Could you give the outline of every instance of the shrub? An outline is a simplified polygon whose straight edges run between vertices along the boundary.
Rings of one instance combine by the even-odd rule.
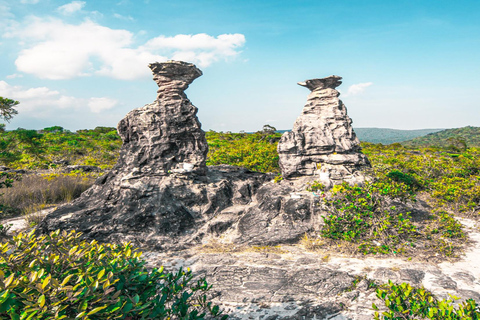
[[[320,231],[320,235],[331,242],[345,242],[347,249],[354,247],[353,251],[365,254],[413,254],[418,251],[433,252],[444,257],[457,257],[466,236],[460,223],[444,210],[434,210],[430,213],[417,213],[414,221],[406,203],[410,201],[415,201],[415,196],[406,184],[393,181],[378,181],[373,183],[368,182],[363,186],[351,186],[346,183],[332,187],[331,194],[323,199],[328,213],[324,218],[324,224]]]
[[[164,273],[163,268],[150,270],[145,267],[146,262],[141,259],[141,253],[132,248],[129,244],[103,244],[81,240],[81,233],[58,231],[38,237],[32,232],[15,236],[11,240],[0,245],[0,319],[96,319],[201,319],[206,316],[225,319],[218,307],[207,301],[206,292],[211,288],[203,278],[193,282],[193,272],[180,270],[175,273]]]
[[[358,248],[364,253],[398,253],[405,246],[409,244],[418,233],[416,226],[411,221],[410,212],[406,212],[390,204],[385,196],[390,196],[405,201],[411,196],[403,184],[367,183],[363,186],[351,186],[346,183],[335,186],[332,190],[332,196],[324,200],[330,211],[328,215],[323,218],[325,223],[321,230],[321,236],[336,240],[342,240],[359,244]]]
[[[255,171],[264,172],[279,172],[277,145],[281,135],[268,129],[251,134],[243,133],[227,133],[210,131],[205,134],[209,145],[209,151],[207,159],[207,165],[214,165],[225,164],[239,166]]]
[[[391,170],[386,176],[394,181],[403,183],[407,185],[411,190],[416,190],[420,189],[421,186],[419,182],[412,176],[408,174],[402,172],[398,170]]]
[[[475,300],[469,299],[460,304],[456,307],[454,304],[458,297],[451,296],[451,299],[443,300],[439,300],[431,293],[423,288],[412,288],[408,283],[396,284],[390,282],[377,290],[377,297],[383,301],[388,310],[382,313],[381,317],[378,311],[376,311],[374,319],[378,320],[415,319],[450,320],[475,320],[480,319],[480,309]],[[378,310],[377,306],[373,303],[373,309]]]

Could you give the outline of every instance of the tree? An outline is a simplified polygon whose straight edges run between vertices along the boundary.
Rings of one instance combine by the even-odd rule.
[[[2,118],[6,121],[8,122],[12,119],[14,115],[18,114],[18,111],[13,108],[15,106],[19,104],[19,102],[11,99],[5,98],[0,96],[0,118]]]

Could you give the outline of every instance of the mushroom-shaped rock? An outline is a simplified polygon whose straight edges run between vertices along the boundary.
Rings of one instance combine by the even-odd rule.
[[[341,77],[333,75],[325,78],[307,80],[298,84],[311,90],[302,113],[295,122],[292,131],[284,133],[278,145],[279,161],[283,177],[288,178],[299,176],[309,176],[320,175],[324,181],[328,176],[333,184],[345,181],[353,183],[362,183],[364,178],[360,170],[370,166],[367,158],[361,151],[359,140],[356,136],[351,125],[352,121],[347,114],[346,108],[342,101],[338,98],[340,94],[335,88],[341,84]]]
[[[184,92],[195,79],[203,74],[195,65],[189,63],[176,61],[170,61],[162,63],[153,63],[149,65],[154,75],[154,80],[159,86],[157,100],[153,103],[132,111],[118,124],[118,131],[124,142],[120,155],[118,166],[130,171],[137,167],[140,171],[150,174],[164,175],[170,172],[191,172],[202,175],[206,172],[206,158],[208,147],[204,132],[196,115],[198,109],[192,104]]]

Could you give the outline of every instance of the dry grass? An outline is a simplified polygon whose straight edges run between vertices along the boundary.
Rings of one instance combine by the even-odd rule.
[[[3,194],[0,198],[0,204],[17,209],[18,212],[28,215],[57,204],[71,201],[76,198],[93,184],[96,176],[84,174],[57,174],[41,175],[33,174],[23,176],[20,181],[15,181],[13,187],[0,190]],[[41,219],[32,214],[29,219],[33,221]]]

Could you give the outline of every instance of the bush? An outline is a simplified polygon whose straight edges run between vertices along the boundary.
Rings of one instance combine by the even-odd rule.
[[[451,299],[443,300],[439,300],[431,293],[423,288],[412,288],[408,283],[403,283],[398,285],[390,282],[382,288],[376,289],[377,297],[383,301],[388,309],[388,311],[383,312],[381,316],[377,310],[374,319],[378,320],[415,319],[450,320],[476,320],[480,319],[480,309],[475,300],[469,299],[455,307],[453,303],[460,298],[451,296]],[[379,309],[374,303],[372,306],[375,310]]]
[[[366,182],[364,186],[351,186],[346,183],[332,187],[331,194],[323,199],[328,212],[323,218],[324,222],[320,234],[323,238],[345,242],[363,254],[412,254],[419,251],[432,251],[443,256],[453,257],[457,256],[466,236],[460,223],[444,210],[435,210],[431,213],[418,215],[414,221],[410,212],[406,210],[408,201],[415,201],[415,196],[405,183],[377,181],[373,183]]]
[[[225,164],[243,167],[254,171],[265,172],[279,172],[277,145],[281,135],[267,128],[263,130],[252,134],[242,133],[227,133],[210,131],[206,133],[206,137],[209,147],[209,151],[207,159],[207,165],[214,165]]]
[[[58,231],[38,237],[32,232],[15,236],[10,240],[0,245],[0,319],[96,319],[202,319],[206,316],[225,319],[218,307],[207,301],[206,293],[210,288],[204,278],[193,282],[192,272],[180,270],[175,273],[166,273],[161,269],[148,270],[145,266],[146,262],[141,259],[141,253],[132,248],[129,244],[100,244],[95,241],[87,242],[81,239],[81,233]]]
[[[405,212],[390,204],[386,197],[388,196],[405,201],[411,196],[402,184],[367,183],[362,187],[345,184],[335,186],[332,190],[332,196],[324,200],[329,209],[329,214],[323,218],[325,223],[321,231],[321,235],[326,238],[351,242],[359,244],[359,249],[364,253],[398,253],[411,242],[418,233],[416,226],[411,221],[410,212]]]

